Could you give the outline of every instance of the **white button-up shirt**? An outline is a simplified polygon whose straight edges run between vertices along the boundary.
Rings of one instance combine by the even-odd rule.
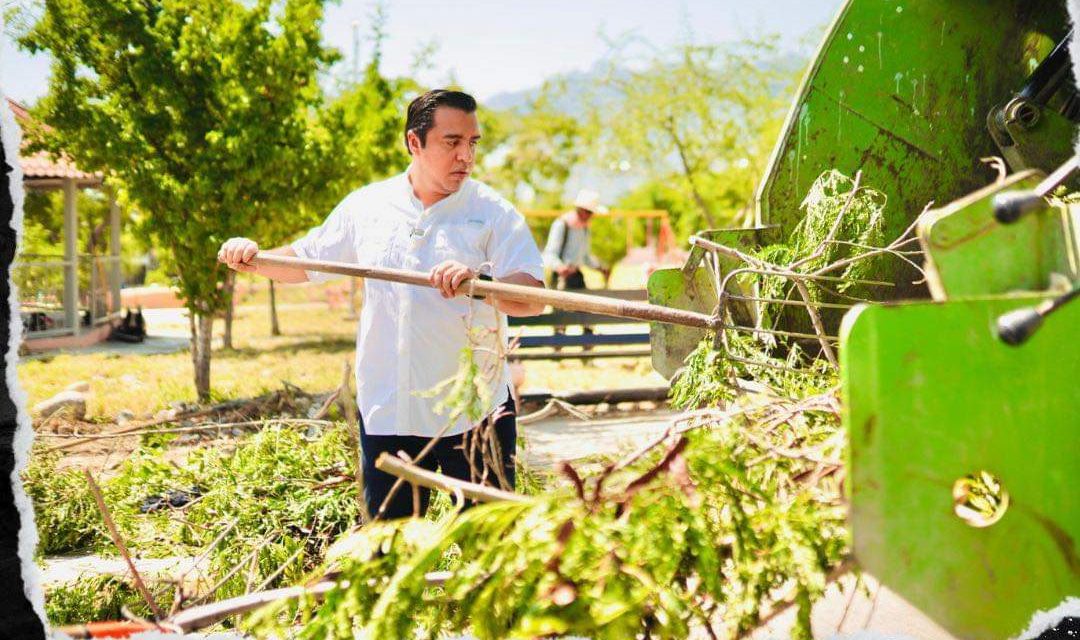
[[[506,320],[489,305],[463,297],[446,300],[437,289],[370,279],[366,281],[357,338],[356,371],[357,398],[366,433],[377,435],[452,436],[474,427],[464,416],[444,431],[449,417],[435,411],[443,395],[430,396],[432,390],[458,373],[461,351],[470,342],[470,327],[478,365],[488,364],[492,411],[509,399],[509,368],[495,357],[506,345]],[[332,211],[322,225],[291,245],[297,255],[304,258],[354,263],[370,267],[401,268],[426,272],[443,261],[455,260],[477,270],[489,262],[492,276],[498,279],[519,271],[543,279],[542,259],[523,217],[490,187],[469,178],[458,191],[425,209],[414,193],[406,173],[355,190]],[[326,281],[335,275],[308,271],[310,281]]]

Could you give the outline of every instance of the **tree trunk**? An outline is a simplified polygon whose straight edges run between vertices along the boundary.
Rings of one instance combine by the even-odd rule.
[[[235,289],[235,272],[229,271],[226,276],[225,287],[228,292],[228,304],[224,316],[223,348],[233,350],[232,335],[232,328],[234,313],[235,301],[234,297]]]
[[[203,403],[210,402],[210,379],[211,341],[214,318],[213,314],[202,313],[190,320],[192,332],[192,357],[195,380],[195,385],[199,401]]]
[[[269,299],[271,330],[271,336],[281,336],[276,307],[276,299],[274,281],[270,279],[269,286]]]

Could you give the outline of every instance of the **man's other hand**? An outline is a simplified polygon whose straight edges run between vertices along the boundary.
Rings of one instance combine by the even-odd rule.
[[[250,263],[259,250],[258,244],[248,238],[231,238],[221,245],[218,255],[218,261],[223,263],[233,270],[241,272],[256,272],[256,267]]]
[[[430,271],[429,280],[432,286],[440,290],[443,297],[448,299],[456,296],[462,283],[471,278],[476,277],[476,272],[462,263],[452,260],[448,260],[434,266]]]
[[[564,265],[556,268],[556,273],[560,276],[565,278],[571,275],[577,271],[576,267],[569,265]]]

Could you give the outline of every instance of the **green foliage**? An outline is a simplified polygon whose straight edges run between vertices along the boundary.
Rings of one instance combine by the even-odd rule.
[[[532,216],[525,218],[528,225],[533,237],[541,251],[545,246],[547,238],[550,232],[550,229],[554,222],[554,218],[545,216]]]
[[[355,450],[348,445],[348,429],[341,425],[311,436],[295,428],[269,426],[238,442],[235,448],[209,447],[195,449],[181,465],[165,459],[167,447],[161,442],[139,448],[119,469],[117,475],[99,481],[109,510],[132,554],[144,557],[195,557],[207,550],[210,543],[234,521],[236,526],[210,551],[206,583],[213,584],[224,578],[236,563],[244,562],[244,568],[220,587],[214,598],[237,596],[269,580],[267,588],[296,583],[321,560],[331,541],[359,521],[357,485],[349,479],[323,488],[316,485],[335,478],[353,478],[356,469]],[[24,475],[24,486],[33,500],[41,539],[38,553],[51,554],[80,550],[116,554],[82,472],[72,469],[56,473],[54,456],[35,456]],[[146,497],[195,488],[201,495],[184,507],[143,514],[140,509]],[[127,595],[94,600],[101,609],[78,609],[79,622],[114,617],[111,607]],[[86,585],[71,585],[64,593],[76,593]]]
[[[644,182],[626,194],[618,201],[617,206],[624,209],[661,209],[669,212],[674,233],[682,241],[704,228],[697,206],[679,185],[668,179],[657,179]],[[718,223],[724,226],[733,222],[728,216]]]
[[[485,147],[491,151],[481,164],[479,177],[507,196],[526,200],[534,208],[557,208],[562,206],[567,180],[575,166],[587,158],[586,142],[582,139],[582,126],[577,118],[559,109],[556,103],[565,96],[566,86],[558,81],[548,81],[543,84],[534,98],[522,109],[487,113],[485,120]]]
[[[36,242],[35,236],[25,237],[21,249],[23,254],[63,256],[63,190],[29,190],[24,205],[24,223],[28,226],[41,229],[41,242]],[[104,254],[109,246],[108,227],[110,208],[110,202],[104,193],[97,190],[88,189],[76,191],[76,205],[80,220],[76,243],[79,253]]]
[[[699,44],[688,40],[660,50],[635,41],[616,42],[612,48],[609,67],[590,104],[587,129],[600,166],[627,166],[649,180],[619,205],[670,210],[680,238],[705,226],[716,227],[732,223],[751,203],[754,186],[761,175],[784,116],[795,77],[768,40],[763,39],[732,44]]]
[[[100,480],[107,506],[133,555],[144,557],[196,557],[208,549],[209,544],[235,520],[236,526],[210,552],[205,584],[215,584],[241,561],[245,567],[214,594],[215,600],[240,594],[256,587],[285,567],[265,588],[297,584],[322,561],[331,543],[360,520],[357,486],[351,479],[332,483],[355,475],[355,458],[348,443],[348,429],[341,424],[317,436],[307,436],[297,429],[269,427],[238,442],[235,447],[206,447],[193,450],[185,462],[177,464],[166,460],[168,438],[150,437],[111,478]],[[73,552],[116,553],[82,472],[72,468],[56,471],[57,455],[35,455],[22,478],[34,505],[40,540],[37,552],[44,556]],[[46,604],[54,625],[120,618],[119,607],[123,604],[142,612],[142,600],[127,581],[109,576],[89,576],[49,590]],[[146,514],[139,511],[145,497],[196,487],[202,495],[187,506]],[[547,477],[518,464],[518,490],[535,495],[546,488]],[[439,518],[452,511],[451,501],[445,494],[434,495],[429,518]],[[151,584],[157,601],[165,607],[171,600],[173,590]]]
[[[286,201],[280,215],[267,217],[259,233],[254,235],[263,246],[283,243],[308,226],[319,223],[332,208],[351,191],[365,184],[404,170],[410,161],[402,141],[407,92],[414,87],[409,80],[395,80],[384,77],[379,70],[380,61],[377,57],[367,65],[358,83],[346,85],[341,93],[320,108],[313,118],[307,137],[307,161],[303,183],[297,186],[301,193],[294,201]]]
[[[194,450],[179,468],[163,459],[164,449],[142,449],[125,464],[118,476],[107,484],[107,491],[117,524],[132,541],[131,545],[145,555],[175,555],[181,548],[194,555],[235,519],[237,524],[211,557],[211,574],[220,577],[252,551],[258,549],[251,573],[246,568],[221,588],[216,597],[238,595],[267,578],[298,549],[303,548],[273,584],[292,584],[320,558],[329,542],[358,521],[359,509],[355,482],[346,482],[322,490],[313,486],[331,477],[355,475],[355,460],[347,443],[348,429],[338,426],[310,439],[294,427],[268,427],[243,440],[233,451],[207,447]],[[168,510],[150,514],[139,513],[139,507],[146,496],[189,487],[200,487],[202,495],[184,510],[183,521],[171,518]]]
[[[631,226],[630,233],[635,246],[642,246],[645,237],[644,228],[641,221],[625,218],[617,219],[611,216],[594,216],[590,224],[591,250],[601,264],[610,268],[626,256],[629,248],[627,244],[627,225]]]
[[[888,197],[878,190],[862,186],[856,191],[854,180],[835,170],[829,170],[820,175],[814,182],[800,206],[805,215],[788,240],[788,246],[795,255],[808,256],[819,246],[825,245],[819,257],[806,263],[804,269],[813,270],[862,252],[869,247],[883,246],[886,242],[884,220],[884,212]],[[864,260],[853,263],[835,275],[851,280],[869,277],[873,270],[873,260]],[[839,290],[844,291],[852,283],[840,283]],[[832,242],[825,243],[832,231]]]
[[[83,474],[78,469],[70,468],[57,471],[58,453],[37,455],[23,473],[23,486],[34,505],[36,526],[39,540],[36,553],[42,555],[60,554],[83,549],[106,536],[99,511]]]
[[[434,410],[438,415],[445,416],[446,423],[454,423],[463,415],[469,423],[476,424],[485,416],[491,404],[490,380],[477,362],[473,345],[468,343],[459,354],[459,368],[455,375],[424,394],[429,397],[441,397]]]
[[[279,201],[301,183],[307,110],[320,99],[315,73],[334,56],[320,45],[321,0],[293,0],[280,4],[265,0],[254,3],[163,0],[147,3],[126,1],[47,0],[44,14],[20,43],[32,51],[48,51],[54,60],[49,92],[35,111],[52,129],[41,142],[54,150],[65,149],[87,170],[105,171],[121,187],[124,198],[149,213],[146,225],[157,242],[186,257],[176,264],[181,292],[193,313],[222,311],[227,300],[218,285],[225,271],[214,259],[219,243],[250,228],[265,204]]]
[[[152,611],[128,578],[112,575],[97,575],[81,578],[73,582],[54,586],[47,589],[45,603],[46,615],[51,625],[81,624],[88,621],[125,619],[121,608],[125,607],[135,615],[149,619],[153,617]],[[171,585],[159,584],[150,591],[159,608],[166,610],[170,607],[174,593]]]
[[[672,383],[671,404],[678,409],[696,409],[702,407],[720,407],[739,396],[737,380],[751,380],[760,387],[764,387],[783,397],[805,397],[826,392],[837,385],[836,375],[824,361],[807,356],[797,345],[783,345],[787,353],[779,357],[780,345],[764,343],[743,333],[727,331],[724,337],[727,352],[744,361],[724,357],[724,353],[714,348],[714,339],[710,333],[687,358],[683,370]],[[747,364],[746,360],[759,364]]]
[[[782,586],[792,585],[808,604],[824,590],[825,574],[847,548],[837,483],[830,479],[815,485],[803,484],[804,473],[814,465],[800,458],[774,455],[779,441],[794,449],[815,449],[831,461],[839,456],[836,413],[820,407],[768,423],[761,415],[752,420],[727,419],[701,426],[664,450],[659,449],[627,469],[581,481],[568,471],[570,482],[521,503],[489,503],[436,523],[406,520],[369,527],[353,535],[334,567],[343,583],[320,605],[309,602],[300,607],[303,638],[347,638],[359,627],[374,637],[436,637],[445,632],[469,632],[481,638],[529,637],[568,634],[599,638],[627,638],[643,633],[660,638],[686,638],[691,626],[708,619],[743,631],[755,622],[761,603]],[[265,634],[278,627],[284,606],[261,613],[252,623]],[[424,574],[445,567],[453,575],[441,588],[428,585]]]
[[[23,236],[20,248],[20,262],[62,261],[64,254],[63,223],[63,192],[59,190],[30,190],[25,194]],[[76,237],[76,251],[80,254],[107,255],[109,248],[109,217],[110,203],[102,192],[95,190],[79,190],[75,198],[80,220]],[[59,302],[62,298],[64,274],[60,266],[21,266],[13,274],[23,300],[37,296],[40,302]],[[78,271],[80,291],[89,291],[91,281],[91,271],[84,261]],[[122,257],[133,257],[130,250],[122,252]],[[130,247],[121,243],[123,250]]]
[[[577,634],[598,639],[636,637],[685,638],[693,626],[719,624],[742,632],[756,624],[762,603],[788,587],[802,610],[802,637],[808,637],[809,605],[824,592],[827,572],[839,562],[847,546],[839,484],[824,467],[839,468],[841,440],[835,400],[827,395],[798,401],[785,399],[688,424],[690,431],[626,465],[608,464],[598,476],[582,480],[572,468],[562,467],[567,481],[551,485],[522,502],[491,502],[463,512],[441,509],[439,519],[373,523],[337,542],[322,573],[332,572],[339,584],[319,603],[280,604],[258,612],[249,625],[262,635],[283,634],[285,626],[300,622],[299,638],[352,638],[358,629],[372,637],[440,637],[446,633],[471,633],[482,639]],[[426,576],[436,570],[449,570],[450,578],[440,586],[432,586]],[[478,375],[466,350],[459,379]],[[828,383],[822,379],[796,387],[806,394]],[[457,394],[451,405],[469,406],[471,394]],[[698,375],[698,383],[718,369],[710,368]]]
[[[786,266],[804,258],[809,259],[799,267],[799,272],[809,273],[831,264],[866,253],[868,249],[886,245],[884,212],[887,198],[882,192],[863,186],[854,191],[854,180],[834,169],[823,173],[815,180],[801,206],[804,217],[783,244],[769,245],[755,252],[756,257],[776,265]],[[857,285],[856,280],[873,278],[881,260],[880,256],[853,261],[841,270],[829,274],[843,279],[831,287],[842,295]],[[792,296],[793,283],[790,279],[777,276],[762,276],[760,280],[762,298],[782,299]],[[761,309],[766,325],[772,325],[784,310],[776,304],[764,304]],[[812,301],[821,302],[827,298],[820,282],[808,282],[807,287]]]
[[[48,52],[53,59],[49,93],[33,110],[46,128],[37,129],[37,145],[73,156],[83,170],[102,171],[123,202],[148,214],[141,225],[156,246],[168,247],[178,259],[173,263],[178,287],[188,309],[202,321],[194,324],[196,389],[204,401],[209,395],[209,319],[227,308],[232,288],[223,286],[227,269],[216,261],[217,250],[227,238],[250,233],[300,199],[318,164],[311,162],[311,113],[322,97],[316,74],[337,56],[320,44],[324,0],[216,0],[46,0],[44,13],[19,40],[31,52]]]

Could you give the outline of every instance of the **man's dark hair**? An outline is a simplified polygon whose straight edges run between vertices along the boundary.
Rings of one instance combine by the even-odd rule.
[[[426,136],[428,132],[434,125],[435,110],[439,107],[450,107],[469,113],[476,112],[477,104],[473,97],[463,92],[439,89],[426,92],[412,101],[408,107],[405,128],[405,143],[407,151],[411,154],[408,145],[408,132],[413,131],[418,137],[422,147],[426,145]]]

